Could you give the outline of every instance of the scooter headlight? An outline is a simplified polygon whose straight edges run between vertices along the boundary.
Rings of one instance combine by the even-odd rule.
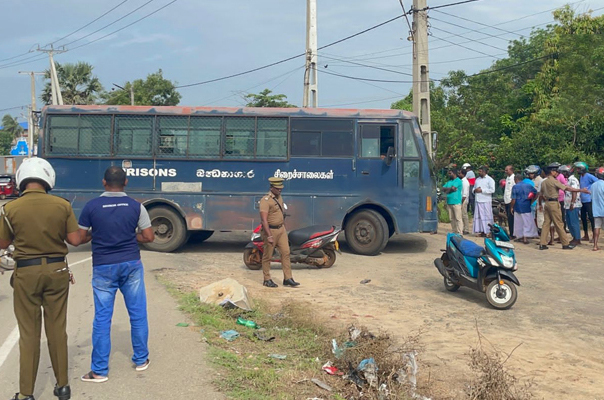
[[[501,259],[504,267],[506,268],[510,268],[510,269],[514,267],[514,258],[512,257],[501,255]]]

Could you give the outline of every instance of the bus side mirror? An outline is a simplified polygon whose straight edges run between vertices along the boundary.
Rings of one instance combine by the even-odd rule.
[[[387,166],[390,166],[395,156],[395,151],[393,146],[389,146],[387,150],[386,157],[385,155],[384,161]]]
[[[432,136],[432,149],[435,153],[436,152],[438,143],[438,133],[437,131],[433,131],[431,132]]]

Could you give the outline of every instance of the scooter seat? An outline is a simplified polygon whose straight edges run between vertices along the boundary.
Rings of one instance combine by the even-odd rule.
[[[460,236],[454,236],[451,240],[455,246],[459,249],[461,253],[465,256],[477,258],[481,256],[484,249],[483,247],[470,240],[464,238]]]
[[[329,234],[333,232],[335,228],[333,226],[321,225],[315,225],[291,231],[288,235],[289,240],[292,245],[300,245],[305,242],[311,239],[321,236]]]

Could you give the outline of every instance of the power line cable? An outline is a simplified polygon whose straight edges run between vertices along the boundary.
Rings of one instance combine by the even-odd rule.
[[[397,99],[399,99],[404,95],[400,94],[402,95],[383,98],[370,100],[357,102],[345,103],[333,104],[329,105],[321,106],[322,108],[335,107],[353,105],[370,103],[388,100]]]
[[[35,51],[33,50],[29,50],[29,51],[12,57],[4,58],[6,59],[1,59],[0,62],[12,60],[16,58],[18,58],[24,56],[33,52]]]
[[[414,32],[410,22],[406,11],[403,2],[403,0],[399,0],[399,2],[400,4],[408,26],[410,34],[414,42],[415,39],[414,36]]]
[[[17,109],[27,107],[27,105],[23,105],[21,106],[10,107],[8,108],[0,109],[0,113],[1,112]]]
[[[457,37],[468,40],[471,42],[477,43],[485,46],[493,48],[500,51],[507,51],[507,49],[503,49],[499,47],[495,46],[489,44],[476,39],[474,39],[458,34],[439,28],[432,26],[431,25],[431,29],[443,32],[451,35]]]
[[[102,18],[110,13],[124,4],[130,0],[123,0],[123,1],[109,10],[93,20],[74,31],[46,45],[45,47],[49,45],[53,45],[60,41],[65,39],[86,28]]]
[[[489,33],[485,32],[480,31],[482,30],[468,28],[461,25],[449,22],[450,21],[441,20],[432,16],[430,16],[430,20],[441,22],[450,25],[463,29],[466,31],[475,32],[493,38],[509,42],[509,39],[504,38],[499,35],[493,35]],[[507,33],[511,33],[513,32],[509,32]]]
[[[318,71],[323,73],[326,74],[340,77],[354,80],[372,82],[393,83],[413,83],[413,81],[388,80],[376,79],[367,78],[351,76],[337,73],[330,72],[323,69],[319,69]],[[430,79],[433,80],[435,79]]]
[[[174,88],[184,88],[206,84],[224,80],[244,75],[261,70],[277,65],[281,64],[306,55],[306,53],[304,52],[279,61],[238,73],[195,83],[177,86]],[[351,35],[318,48],[317,50],[321,50],[350,39],[397,20],[403,17],[403,15],[398,16]]]
[[[25,61],[34,59],[35,58],[40,59],[40,54],[37,53],[29,57],[19,60],[13,61],[9,63],[1,65],[0,64],[0,69],[8,68],[8,67],[20,65],[30,62],[25,62]]]
[[[436,36],[432,35],[433,37],[451,44],[452,45],[464,48],[471,51],[491,57],[496,59],[500,59],[500,58],[493,55],[488,54],[470,47],[464,46],[464,45],[460,43],[456,43],[443,38],[440,38]],[[446,47],[451,47],[449,46],[443,46]],[[469,42],[465,42],[463,43],[467,43]],[[468,41],[471,42],[473,41]]]
[[[69,50],[70,51],[83,47],[87,46],[101,40],[105,38],[121,31],[147,18],[166,8],[174,3],[179,0],[172,0],[172,1],[159,8],[152,12],[138,19],[127,25],[105,35],[84,44],[75,47]]]
[[[434,10],[447,7],[458,5],[479,1],[480,0],[466,0],[459,2],[446,4],[437,6],[431,7],[428,6],[422,9],[416,10],[413,9],[408,12],[410,13],[417,12],[419,11]]]
[[[68,43],[61,45],[64,46],[68,46],[81,40],[91,36],[97,33],[102,30],[106,29],[107,27],[111,26],[127,17],[146,6],[156,0],[150,0],[145,3],[131,11],[123,16],[112,22],[98,29],[93,32],[79,38]]]
[[[323,55],[322,58],[324,58],[342,62],[359,66],[389,72],[403,75],[412,76],[414,75],[411,73],[407,73],[399,71],[369,65],[355,62],[347,60],[337,58]]]

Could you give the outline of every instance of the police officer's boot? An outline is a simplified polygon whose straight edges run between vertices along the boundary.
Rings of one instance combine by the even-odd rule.
[[[69,385],[60,387],[55,386],[53,394],[59,398],[59,400],[69,400],[71,396],[71,393],[70,386]]]
[[[15,396],[10,399],[11,400],[35,400],[34,395],[22,398],[19,397],[19,393],[16,393]]]

